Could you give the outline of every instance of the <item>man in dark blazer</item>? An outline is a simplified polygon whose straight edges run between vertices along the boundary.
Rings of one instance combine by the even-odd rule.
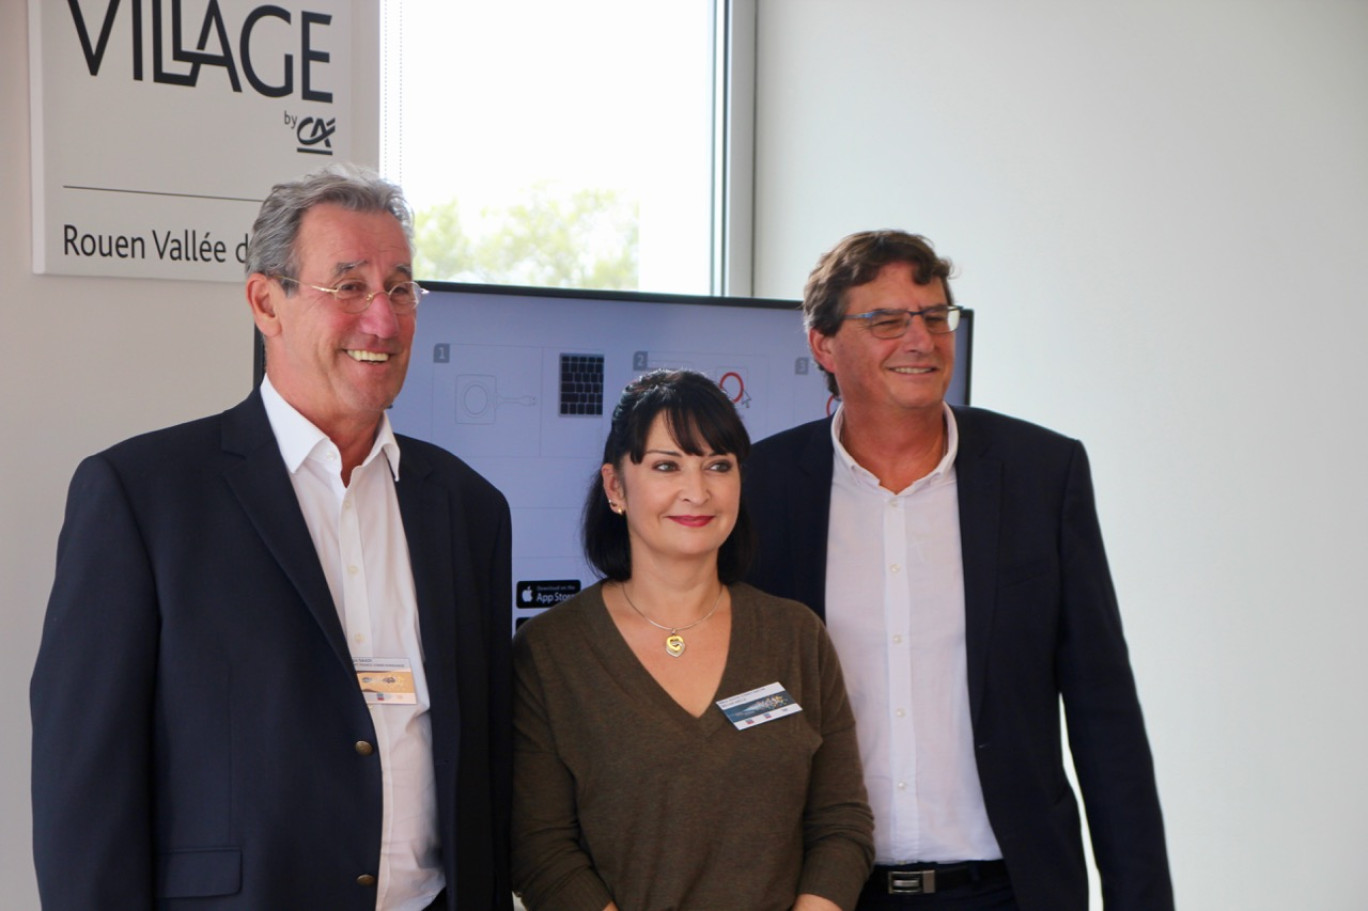
[[[757,444],[747,462],[743,489],[759,535],[759,555],[748,581],[769,592],[803,601],[826,619],[846,671],[876,823],[877,865],[860,901],[860,909],[923,907],[1080,911],[1088,906],[1088,884],[1077,803],[1064,771],[1060,724],[1061,698],[1107,911],[1172,911],[1173,901],[1153,766],[1096,514],[1087,457],[1079,442],[991,411],[945,406],[959,315],[948,286],[949,266],[922,237],[883,230],[852,235],[823,257],[809,279],[802,305],[812,350],[841,406],[833,417],[785,431]]]
[[[217,416],[133,438],[82,462],[71,485],[53,587],[32,685],[34,853],[44,909],[329,909],[510,909],[507,865],[509,733],[510,531],[506,499],[465,464],[437,447],[393,434],[384,413],[403,383],[421,289],[412,283],[411,216],[399,190],[370,173],[342,165],[276,187],[263,205],[250,241],[247,298],[266,345],[267,379],[244,402]]]

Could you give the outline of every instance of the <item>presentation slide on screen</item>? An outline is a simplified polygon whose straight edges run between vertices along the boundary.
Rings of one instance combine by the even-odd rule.
[[[513,525],[514,624],[591,585],[598,578],[582,557],[578,524],[587,489],[597,477],[612,410],[623,388],[640,373],[659,368],[691,368],[714,379],[735,404],[754,441],[825,414],[833,407],[822,373],[811,358],[796,305],[744,300],[723,305],[674,299],[562,296],[540,292],[479,291],[440,285],[422,302],[407,382],[389,415],[396,431],[433,442],[460,456],[502,491],[511,505]]]

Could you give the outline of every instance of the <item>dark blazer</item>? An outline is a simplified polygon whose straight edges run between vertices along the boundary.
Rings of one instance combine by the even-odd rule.
[[[1088,889],[1077,802],[1064,773],[1059,706],[1063,698],[1074,765],[1087,810],[1092,842],[1107,911],[1165,911],[1174,907],[1161,816],[1151,758],[1096,514],[1087,457],[1080,443],[1031,424],[979,409],[955,408],[960,441],[956,460],[965,596],[968,687],[977,763],[988,813],[1022,911],[1081,911],[1087,907]],[[824,617],[827,532],[834,456],[828,418],[792,429],[758,443],[745,465],[743,492],[759,536],[759,555],[747,580],[766,591],[805,602]]]
[[[382,811],[380,755],[334,603],[261,401],[258,392],[221,415],[131,439],[82,462],[71,484],[52,591],[32,685],[34,854],[44,909],[212,909],[374,911],[376,887],[357,880],[378,870]],[[508,909],[511,905],[507,868],[509,764],[510,521],[505,498],[461,461],[432,445],[402,437],[398,497],[415,580],[431,721],[440,835],[451,909]]]

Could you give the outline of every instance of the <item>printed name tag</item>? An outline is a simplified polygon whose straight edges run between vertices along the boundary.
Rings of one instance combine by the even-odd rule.
[[[415,705],[417,700],[411,662],[405,658],[396,659],[368,657],[354,657],[354,664],[359,685],[367,704]]]
[[[801,711],[801,707],[780,683],[776,682],[738,695],[719,700],[716,704],[739,731]]]

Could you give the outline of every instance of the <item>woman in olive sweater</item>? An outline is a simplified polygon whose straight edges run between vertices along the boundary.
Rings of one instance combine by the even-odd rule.
[[[607,579],[524,625],[515,643],[514,883],[529,911],[832,911],[853,908],[872,861],[872,818],[865,799],[853,719],[834,650],[815,615],[799,603],[777,599],[738,582],[750,553],[750,531],[740,500],[741,468],[750,440],[730,401],[712,381],[692,371],[660,371],[629,384],[614,414],[601,469],[585,505],[585,555]]]

